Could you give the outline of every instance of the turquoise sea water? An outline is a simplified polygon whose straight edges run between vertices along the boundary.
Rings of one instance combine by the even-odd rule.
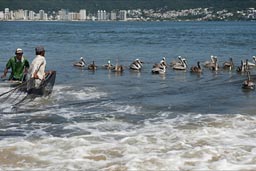
[[[39,98],[32,102],[13,108],[12,101],[3,102],[0,106],[0,170],[61,170],[200,170],[252,170],[256,169],[255,127],[256,123],[255,111],[255,91],[244,91],[241,87],[242,83],[246,78],[246,74],[238,74],[235,70],[229,71],[221,70],[214,72],[205,68],[200,75],[182,71],[175,71],[169,67],[165,75],[151,75],[152,64],[159,62],[164,55],[169,63],[179,56],[186,57],[189,67],[196,65],[197,61],[203,62],[209,60],[211,55],[217,55],[220,65],[232,57],[237,68],[241,60],[248,59],[252,62],[252,56],[256,55],[256,22],[250,22],[0,22],[0,29],[0,68],[4,69],[5,63],[18,47],[22,48],[26,57],[31,61],[34,57],[34,48],[38,45],[43,45],[46,50],[47,69],[57,71],[57,78],[53,93],[49,98]],[[100,68],[93,72],[86,69],[79,69],[72,66],[82,55],[88,63],[95,62]],[[117,62],[125,66],[125,71],[121,74],[105,70],[100,67],[109,60],[114,64]],[[133,72],[129,70],[129,64],[137,58],[144,60],[142,72]],[[0,87],[1,92],[9,91],[7,87]],[[251,69],[251,74],[255,76],[255,69]]]

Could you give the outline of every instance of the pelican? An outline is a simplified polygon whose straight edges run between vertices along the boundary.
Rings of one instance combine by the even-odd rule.
[[[142,64],[143,62],[138,59],[135,60],[135,62],[134,60],[132,64],[130,64],[130,69],[135,70],[141,70],[141,69],[143,65]]]
[[[178,70],[186,70],[188,65],[187,64],[186,59],[184,58],[180,58],[180,63],[176,63],[173,67],[173,69]]]
[[[102,66],[105,67],[103,68],[110,70],[114,68],[114,67],[111,63],[109,59],[108,62],[108,63]]]
[[[178,56],[178,60],[177,61],[175,60],[170,63],[170,66],[173,67],[175,65],[181,64],[183,63],[181,61],[186,58],[182,58],[181,56]]]
[[[88,66],[88,70],[96,70],[97,69],[97,65],[96,67],[94,60],[93,63],[89,65]]]
[[[115,66],[112,70],[112,71],[117,72],[123,72],[124,71],[124,67],[122,65],[118,65],[118,64],[117,62]]]
[[[200,65],[200,63],[198,60],[197,65],[198,66],[192,66],[190,69],[191,72],[196,73],[202,73],[202,69]]]
[[[83,58],[84,57],[80,57],[80,61],[77,62],[72,65],[74,66],[79,67],[83,67],[87,64],[86,63]]]
[[[250,69],[251,68],[256,66],[256,56],[253,56],[253,62],[249,62],[249,60],[247,60],[247,65]]]
[[[223,69],[229,69],[231,71],[234,67],[233,59],[231,58],[230,57],[229,61],[224,62],[223,65]]]
[[[160,64],[154,64],[152,70],[152,74],[165,74],[166,72],[166,62],[162,60]]]
[[[217,59],[216,55],[214,59],[213,57],[213,62],[210,67],[210,69],[214,71],[218,71],[219,67],[219,66],[217,62]]]
[[[211,68],[211,67],[215,66],[215,61],[217,58],[217,56],[215,56],[211,55],[211,60],[209,61],[204,62],[203,66],[207,68]]]
[[[255,83],[251,80],[250,76],[250,72],[248,70],[247,75],[247,80],[244,81],[242,85],[243,90],[244,89],[248,89],[253,90],[255,89]]]
[[[248,68],[246,65],[246,61],[245,63],[242,59],[241,61],[241,65],[239,67],[238,66],[236,71],[242,73],[248,70],[247,68]]]

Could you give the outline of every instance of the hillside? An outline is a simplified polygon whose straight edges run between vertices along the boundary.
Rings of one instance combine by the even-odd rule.
[[[21,9],[25,9],[37,11],[41,9],[48,11],[55,11],[61,9],[67,9],[71,11],[77,11],[82,8],[86,9],[90,12],[94,12],[99,9],[103,9],[109,11],[115,9],[158,9],[163,8],[167,10],[174,10],[194,8],[203,7],[201,8],[212,7],[218,9],[228,9],[234,11],[240,9],[244,9],[252,7],[256,7],[256,0],[0,0],[0,11],[5,10],[3,9],[7,7],[12,10]]]

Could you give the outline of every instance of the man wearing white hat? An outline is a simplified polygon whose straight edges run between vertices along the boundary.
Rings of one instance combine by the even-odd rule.
[[[21,48],[17,48],[15,52],[15,56],[11,57],[8,61],[6,65],[6,67],[2,76],[0,77],[2,78],[6,77],[8,71],[11,67],[11,73],[9,79],[9,80],[18,81],[24,81],[26,77],[25,76],[29,67],[29,61],[23,55],[23,50]]]

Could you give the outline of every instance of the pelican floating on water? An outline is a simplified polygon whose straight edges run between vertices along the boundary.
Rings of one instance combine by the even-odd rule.
[[[135,70],[141,70],[141,69],[143,65],[142,63],[144,63],[138,59],[136,59],[136,60],[131,63],[133,64],[130,64],[130,69]]]
[[[214,71],[218,71],[219,68],[217,56],[216,56],[214,57],[213,58],[213,62],[209,67],[210,69]]]
[[[229,61],[224,62],[223,65],[223,69],[227,69],[232,70],[234,67],[233,59],[231,58],[230,57]]]
[[[108,63],[102,66],[105,67],[103,68],[110,70],[114,68],[114,67],[111,63],[109,59],[108,62]]]
[[[179,58],[180,60],[180,62],[179,62],[172,66],[174,67],[171,67],[175,70],[186,70],[188,65],[187,64],[186,59],[184,58]]]
[[[254,56],[252,57],[253,61],[251,63],[248,59],[247,62],[247,66],[251,68],[256,66],[256,56]]]
[[[87,64],[86,63],[83,58],[84,57],[80,57],[80,61],[77,62],[72,65],[74,66],[79,67],[83,67]]]
[[[245,63],[242,59],[241,61],[241,65],[239,67],[238,66],[236,71],[240,73],[242,73],[246,71],[248,71],[248,67],[246,65],[246,61]]]
[[[211,55],[211,60],[209,61],[205,61],[203,65],[204,67],[209,68],[213,68],[211,67],[215,66],[215,61],[217,61],[217,56],[215,56]]]
[[[112,71],[117,72],[123,72],[124,71],[124,67],[122,65],[118,65],[118,61],[114,67],[113,67]]]
[[[94,60],[93,63],[89,65],[88,66],[88,70],[96,70],[97,69],[97,65],[96,67]]]
[[[244,89],[248,89],[253,90],[255,89],[255,83],[251,80],[250,76],[250,72],[248,70],[247,75],[247,80],[244,81],[242,85],[243,90]]]
[[[196,73],[202,73],[202,69],[200,65],[200,63],[198,60],[197,65],[198,66],[192,66],[190,69],[191,72]]]
[[[182,62],[181,62],[183,58],[180,56],[179,55],[177,59],[179,60],[175,60],[170,63],[170,66],[173,67],[175,65],[179,65],[180,64],[181,66]]]
[[[167,68],[166,63],[163,59],[160,64],[154,64],[151,72],[153,73],[151,74],[165,74],[166,72],[166,66]]]

